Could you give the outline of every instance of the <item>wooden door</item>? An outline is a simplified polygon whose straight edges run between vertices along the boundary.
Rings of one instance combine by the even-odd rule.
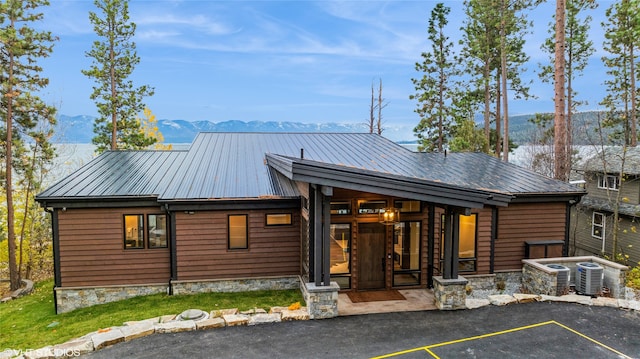
[[[362,290],[385,289],[385,260],[385,229],[384,225],[377,223],[358,223],[357,255],[358,261],[358,289]]]

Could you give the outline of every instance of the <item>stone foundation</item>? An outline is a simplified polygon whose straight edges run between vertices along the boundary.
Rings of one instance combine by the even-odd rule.
[[[465,277],[468,281],[466,288],[467,296],[473,298],[485,298],[490,295],[503,294],[511,294],[519,292],[522,286],[522,271],[504,271],[492,274],[470,275],[466,275]]]
[[[297,276],[290,276],[286,277],[271,277],[255,278],[237,279],[215,280],[171,281],[172,291],[174,295],[201,293],[222,292],[242,292],[264,290],[279,290],[298,289],[300,286],[300,278]]]
[[[456,279],[444,279],[440,276],[434,276],[434,294],[436,305],[439,310],[451,310],[466,309],[466,300],[467,296],[466,291],[466,287],[468,283],[468,280],[460,276]]]
[[[54,288],[55,294],[57,313],[65,313],[77,309],[95,305],[118,301],[134,297],[168,292],[168,286],[165,282],[161,284],[129,285],[96,287],[74,287],[64,288],[58,287]]]
[[[339,285],[335,282],[331,282],[329,286],[316,286],[315,283],[307,283],[300,281],[300,287],[306,303],[310,319],[324,319],[333,318],[338,316],[338,292],[340,289]]]

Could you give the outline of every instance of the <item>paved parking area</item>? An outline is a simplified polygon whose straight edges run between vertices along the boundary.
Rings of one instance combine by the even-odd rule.
[[[472,310],[450,311],[424,311],[348,316],[325,320],[291,322],[245,327],[230,327],[210,330],[172,334],[157,334],[113,346],[87,355],[92,358],[345,358],[607,358],[640,358],[640,313],[612,308],[563,303],[539,303],[517,304],[502,307],[490,306]]]

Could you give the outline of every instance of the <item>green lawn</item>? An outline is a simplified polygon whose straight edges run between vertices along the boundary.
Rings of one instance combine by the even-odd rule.
[[[161,294],[142,297],[80,309],[67,313],[56,315],[53,300],[53,280],[36,283],[32,294],[0,305],[0,351],[6,349],[35,349],[64,342],[72,338],[78,337],[102,328],[121,325],[125,321],[146,319],[169,314],[178,314],[188,309],[200,309],[206,311],[220,309],[237,308],[241,310],[260,308],[267,310],[273,306],[287,306],[296,302],[305,303],[299,290],[265,291],[234,293],[206,293],[190,295],[170,296]]]

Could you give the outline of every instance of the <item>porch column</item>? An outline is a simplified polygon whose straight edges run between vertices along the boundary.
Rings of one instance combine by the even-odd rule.
[[[453,208],[448,207],[445,211],[445,221],[444,225],[445,229],[444,240],[444,246],[443,279],[458,279],[459,239],[459,211]]]
[[[330,286],[330,202],[333,191],[332,187],[318,186],[313,186],[310,195],[312,197],[311,206],[312,210],[311,217],[313,218],[312,222],[313,240],[313,254],[312,263],[313,270],[312,277],[316,286]]]

